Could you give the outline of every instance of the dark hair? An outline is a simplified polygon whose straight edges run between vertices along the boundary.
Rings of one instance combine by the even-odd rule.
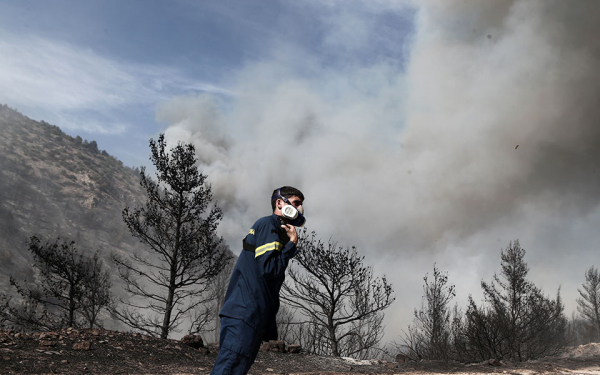
[[[304,201],[304,197],[303,193],[299,190],[293,187],[289,186],[284,186],[282,187],[274,190],[271,198],[271,202],[272,210],[275,211],[275,205],[276,201],[280,196],[282,197],[289,198],[293,196],[297,196],[298,197],[303,201]]]

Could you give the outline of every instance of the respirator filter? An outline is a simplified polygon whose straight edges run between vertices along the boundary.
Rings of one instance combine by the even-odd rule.
[[[306,220],[302,213],[292,205],[284,205],[282,209],[282,215],[287,221],[290,224],[297,227],[301,227],[305,224]]]

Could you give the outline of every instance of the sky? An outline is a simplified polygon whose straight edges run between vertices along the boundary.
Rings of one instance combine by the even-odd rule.
[[[192,142],[224,216],[218,229],[234,251],[256,218],[269,214],[271,190],[287,184],[304,191],[307,228],[326,240],[330,238],[342,246],[355,246],[378,276],[385,275],[394,286],[396,301],[386,312],[386,341],[398,340],[421,303],[423,277],[437,267],[447,273],[458,294],[452,302],[464,307],[469,295],[481,302],[480,282],[500,272],[500,252],[517,238],[525,251],[532,281],[552,298],[560,288],[568,317],[576,310],[577,291],[589,266],[599,266],[600,225],[600,72],[600,2],[593,0],[572,2],[552,0],[459,0],[393,1],[389,0],[209,1],[0,1],[0,101],[37,120],[45,120],[72,135],[81,135],[130,166],[149,166],[148,140],[164,132],[169,142]]]

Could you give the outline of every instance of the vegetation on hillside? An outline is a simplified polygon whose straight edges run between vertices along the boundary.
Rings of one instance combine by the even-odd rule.
[[[90,142],[67,135],[58,128],[43,121],[37,122],[4,105],[0,105],[0,129],[3,135],[0,139],[0,276],[0,289],[10,291],[9,276],[30,280],[34,277],[32,252],[27,251],[30,237],[35,236],[45,241],[59,237],[75,241],[79,250],[84,254],[90,256],[97,251],[100,259],[108,262],[111,252],[127,253],[140,246],[130,235],[121,217],[121,211],[126,205],[138,203],[143,198],[143,191],[139,185],[139,171],[123,166],[122,162],[100,150],[94,141]]]

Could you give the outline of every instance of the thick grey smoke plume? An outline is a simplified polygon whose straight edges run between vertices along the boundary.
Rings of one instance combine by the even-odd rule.
[[[325,238],[332,237],[341,244],[356,245],[380,275],[386,273],[395,286],[397,302],[386,318],[392,340],[411,319],[412,310],[420,304],[422,278],[434,265],[450,272],[450,282],[457,285],[457,302],[462,305],[470,292],[477,296],[480,282],[499,270],[500,249],[517,237],[528,252],[532,280],[552,295],[561,284],[568,315],[575,308],[576,288],[582,283],[585,270],[596,261],[600,239],[595,230],[600,222],[600,37],[600,1],[452,1],[416,2],[415,29],[404,69],[376,55],[369,66],[351,61],[342,69],[326,69],[301,51],[280,48],[260,63],[247,66],[235,79],[237,95],[224,111],[210,97],[178,98],[160,107],[157,118],[169,124],[167,137],[194,142],[221,206],[226,210],[220,229],[234,250],[255,218],[269,213],[270,191],[283,184],[299,187],[306,195],[307,226]],[[369,22],[355,28],[362,35],[355,40],[345,24],[327,19],[332,32],[326,42],[360,48],[360,43],[369,43]],[[401,11],[377,2],[370,12]],[[298,60],[310,74],[297,74]],[[378,33],[378,42],[395,43]]]

